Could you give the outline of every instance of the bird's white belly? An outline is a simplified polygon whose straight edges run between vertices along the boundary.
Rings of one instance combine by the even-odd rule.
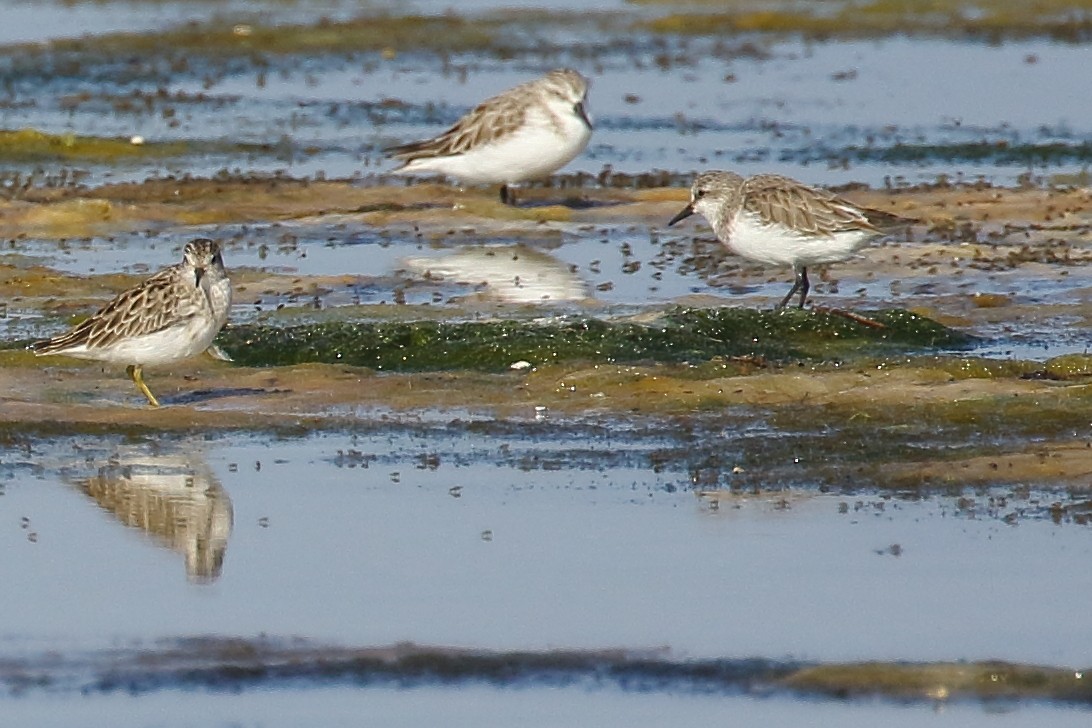
[[[483,144],[460,154],[413,160],[399,171],[409,173],[432,172],[448,175],[468,184],[513,183],[546,177],[572,160],[585,148],[590,138],[591,130],[574,116],[567,116],[560,130],[547,120],[536,115],[529,115],[525,124],[519,129],[497,141]]]
[[[764,223],[753,214],[742,211],[734,218],[728,239],[725,243],[727,247],[740,256],[762,263],[774,265],[806,266],[847,260],[874,235],[867,231],[843,231],[828,235],[811,235],[796,231],[783,225]]]
[[[197,355],[209,347],[222,325],[223,321],[215,322],[204,318],[194,317],[187,322],[152,333],[139,336],[123,338],[105,347],[73,347],[57,353],[77,358],[96,360],[128,365],[147,365],[151,366],[178,361]]]

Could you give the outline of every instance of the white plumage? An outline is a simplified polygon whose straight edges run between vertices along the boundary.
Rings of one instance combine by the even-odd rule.
[[[186,244],[181,263],[165,268],[139,284],[121,293],[93,315],[66,333],[31,345],[37,355],[59,354],[73,357],[126,365],[128,374],[153,407],[160,405],[143,381],[142,366],[170,363],[194,356],[207,349],[226,322],[231,303],[232,288],[223,265],[219,245],[210,239],[197,239]]]
[[[777,307],[782,308],[799,292],[799,307],[804,305],[810,285],[806,267],[846,260],[871,239],[881,234],[880,225],[889,225],[897,221],[906,222],[895,216],[860,207],[831,193],[780,175],[757,175],[746,179],[732,172],[712,171],[699,174],[692,185],[690,203],[669,221],[669,226],[698,212],[709,222],[721,243],[738,255],[763,264],[792,266],[795,273],[794,285]]]
[[[772,265],[808,266],[847,260],[875,234],[862,230],[843,230],[821,235],[794,230],[783,225],[764,221],[756,214],[742,209],[736,213],[730,224],[730,233],[724,244],[735,253],[756,262]]]
[[[434,138],[397,146],[388,151],[390,156],[403,162],[397,173],[434,173],[449,176],[469,184],[502,184],[501,199],[508,202],[507,185],[549,176],[580,154],[588,144],[593,129],[585,108],[588,81],[578,73],[569,69],[557,69],[536,80],[519,85],[483,102],[443,133]]]

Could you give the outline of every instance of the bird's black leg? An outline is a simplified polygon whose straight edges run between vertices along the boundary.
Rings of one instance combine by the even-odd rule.
[[[798,291],[800,295],[799,306],[802,309],[810,286],[805,266],[795,269],[795,279],[794,284],[788,293],[775,308],[775,310],[783,309]]]
[[[800,297],[798,307],[803,309],[807,295],[810,289],[810,283],[807,274],[806,267],[801,267],[797,275],[797,281],[796,285],[800,287],[799,295]]]
[[[499,192],[501,204],[515,206],[515,198],[514,191],[510,189],[507,184],[502,184]]]

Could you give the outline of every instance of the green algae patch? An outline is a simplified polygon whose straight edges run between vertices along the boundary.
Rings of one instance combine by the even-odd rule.
[[[1092,159],[1092,142],[1011,143],[1007,141],[982,141],[978,142],[935,144],[898,143],[890,146],[877,145],[863,146],[853,145],[835,148],[818,145],[783,152],[780,160],[804,163],[837,160],[843,163],[867,164],[872,163],[896,165],[942,163],[954,164],[965,163],[993,164],[1001,166],[1016,165],[1032,166],[1088,164]]]
[[[467,51],[488,51],[495,46],[498,29],[512,22],[503,18],[471,18],[450,14],[436,16],[400,15],[380,15],[337,21],[326,19],[314,24],[282,25],[263,25],[259,23],[190,23],[159,33],[122,32],[91,37],[53,40],[49,47],[54,51],[88,53],[138,53],[155,55],[165,51],[223,58],[269,54],[349,53],[377,51],[390,55],[402,50]]]
[[[970,5],[963,0],[875,0],[871,2],[807,3],[718,3],[715,12],[690,9],[699,3],[652,0],[640,0],[642,4],[680,6],[682,10],[641,22],[641,27],[656,33],[691,35],[767,34],[776,35],[800,35],[812,38],[868,38],[904,35],[978,39],[995,42],[1005,39],[1044,37],[1067,42],[1082,42],[1092,36],[1092,3],[1049,0],[1034,3],[1000,2]]]
[[[945,700],[951,698],[1003,699],[1039,699],[1086,703],[1092,702],[1092,681],[1084,679],[1084,672],[1046,666],[1026,665],[995,661],[962,663],[892,663],[876,662],[821,665],[802,669],[782,681],[784,685],[794,690],[843,698],[876,695],[892,698]]]
[[[17,130],[0,130],[0,161],[14,163],[35,163],[49,161],[91,161],[108,162],[126,159],[182,156],[190,151],[190,146],[182,142],[136,143],[129,139],[92,137],[69,134],[49,134],[33,129],[25,128]]]
[[[1060,379],[1078,379],[1092,376],[1092,355],[1084,354],[1070,354],[1052,358],[1045,363],[1045,372],[1052,377]]]
[[[37,364],[40,357],[27,349],[32,340],[22,340],[14,342],[4,342],[0,343],[0,367],[23,366],[33,366]]]
[[[830,313],[805,311],[769,312],[735,308],[686,309],[673,312],[654,324],[596,320],[452,322],[433,321],[391,322],[327,322],[284,327],[249,325],[231,327],[221,334],[219,343],[240,365],[271,366],[318,362],[363,366],[386,371],[427,371],[464,369],[494,371],[575,361],[603,363],[659,362],[664,363],[700,363],[725,357],[784,361],[788,360],[829,361],[884,352],[911,351],[968,345],[973,338],[909,312],[897,310],[870,313],[866,323]]]
[[[959,348],[971,345],[975,338],[910,311],[895,309],[854,314],[839,311],[787,309],[772,312],[752,309],[716,308],[712,309],[686,309],[668,316],[669,321],[710,341],[723,343],[727,350],[716,353],[738,356],[761,356],[772,359],[825,361],[853,359],[884,353]]]
[[[985,379],[1008,378],[1029,376],[1041,368],[1041,364],[1032,361],[1013,359],[994,359],[982,357],[936,356],[934,357],[915,357],[899,363],[929,369],[946,374],[953,379]],[[892,362],[880,362],[875,365],[877,369],[891,368]]]
[[[500,372],[522,361],[534,365],[574,360],[612,361],[677,360],[681,352],[698,356],[706,342],[684,331],[657,331],[638,325],[617,325],[591,320],[573,323],[537,324],[516,321],[453,323],[422,321],[403,323],[337,322],[281,328],[254,326],[234,327],[222,333],[218,343],[240,364],[251,366],[287,365],[308,362],[340,363],[389,371],[427,371],[468,369]]]

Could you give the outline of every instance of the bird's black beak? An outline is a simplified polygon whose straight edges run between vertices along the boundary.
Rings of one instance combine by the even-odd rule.
[[[200,287],[201,281],[205,273],[205,268],[195,268],[195,287]]]
[[[583,102],[579,102],[574,105],[574,112],[582,119],[590,130],[592,127],[592,123],[588,115]]]
[[[692,203],[685,207],[668,222],[668,226],[671,226],[680,221],[692,215],[695,211]]]

